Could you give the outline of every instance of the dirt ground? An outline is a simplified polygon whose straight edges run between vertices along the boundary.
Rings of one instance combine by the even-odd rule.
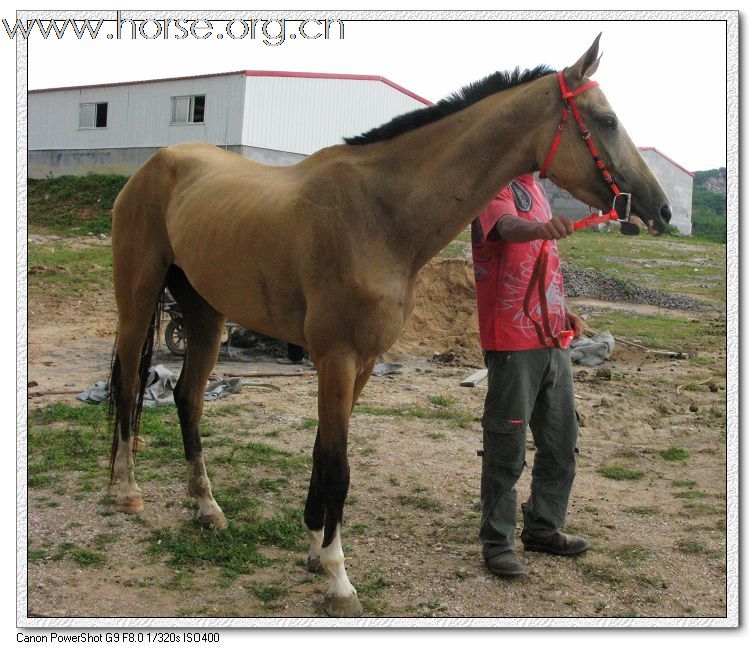
[[[416,314],[404,336],[384,359],[402,364],[397,374],[371,378],[352,419],[350,445],[351,485],[343,530],[347,568],[369,616],[406,617],[718,617],[726,615],[726,519],[725,350],[704,354],[704,360],[659,357],[620,347],[602,368],[574,368],[578,409],[584,424],[567,530],[587,536],[593,549],[577,559],[526,553],[527,576],[508,582],[486,572],[477,543],[482,408],[486,383],[470,389],[458,383],[482,363],[477,345],[473,290],[467,263],[434,262],[420,284]],[[139,516],[118,515],[106,495],[108,446],[97,460],[102,467],[100,488],[84,493],[65,488],[76,475],[63,475],[58,486],[28,489],[28,547],[39,556],[28,564],[28,616],[53,617],[321,617],[326,580],[303,569],[306,550],[265,546],[262,553],[273,562],[230,580],[215,565],[178,570],[165,554],[150,551],[150,534],[163,529],[178,529],[192,517],[181,464],[169,468],[171,479],[139,478],[146,506]],[[38,384],[29,391],[80,390],[106,377],[115,325],[113,302],[105,289],[74,302],[41,296],[30,302],[28,378]],[[247,386],[241,393],[207,405],[205,411],[232,436],[307,457],[311,452],[316,414],[316,377],[265,377],[276,388]],[[304,470],[286,483],[284,499],[270,492],[258,493],[264,513],[272,513],[281,500],[302,509],[310,475]],[[234,349],[232,356],[221,353],[215,372],[295,371],[264,357],[246,361]],[[62,542],[87,547],[107,535],[105,564],[87,565],[53,553]],[[239,467],[213,464],[214,445],[204,452],[214,486],[242,481]],[[57,402],[77,404],[71,394],[30,397],[30,411]],[[534,448],[530,447],[518,495],[527,498]],[[155,360],[177,371],[181,363],[162,345]],[[610,469],[619,466],[642,475],[638,479],[616,479]],[[431,361],[439,353],[448,364]],[[682,458],[667,451],[684,449]]]

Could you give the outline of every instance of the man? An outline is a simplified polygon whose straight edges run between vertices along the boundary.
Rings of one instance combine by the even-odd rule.
[[[569,332],[579,337],[582,321],[566,307],[556,240],[574,233],[572,220],[562,216],[553,217],[544,191],[532,173],[514,179],[472,223],[472,238],[481,344],[488,370],[488,387],[483,418],[483,458],[481,488],[481,524],[479,537],[487,567],[498,576],[519,576],[526,570],[514,551],[517,494],[516,485],[525,464],[526,431],[529,424],[536,445],[530,498],[523,506],[524,526],[521,537],[525,550],[574,556],[588,549],[587,540],[559,532],[565,521],[570,492],[576,471],[575,451],[578,432],[569,351],[556,344],[568,346]],[[543,239],[549,242],[547,265],[530,286]]]

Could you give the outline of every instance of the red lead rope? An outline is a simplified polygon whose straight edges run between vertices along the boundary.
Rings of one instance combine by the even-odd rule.
[[[549,257],[548,240],[543,240],[524,299],[523,310],[526,317],[532,321],[540,342],[544,346],[549,346],[549,341],[554,346],[564,349],[568,347],[574,336],[573,330],[564,330],[555,335],[552,331],[545,283]],[[544,179],[556,153],[570,113],[574,116],[583,138],[603,178],[613,192],[616,198],[622,194],[605,164],[600,157],[575,102],[574,97],[594,87],[598,86],[598,82],[591,81],[571,91],[567,87],[563,71],[558,71],[558,78],[564,103],[556,135],[540,172],[540,177]],[[591,213],[585,218],[574,223],[574,230],[577,231],[610,220],[620,220],[619,215],[613,206],[607,214]],[[542,324],[532,317],[530,306],[532,295],[537,287]],[[627,204],[627,218],[629,215],[629,204]]]

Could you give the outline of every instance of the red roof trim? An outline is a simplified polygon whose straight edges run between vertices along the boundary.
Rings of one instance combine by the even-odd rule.
[[[432,102],[381,76],[372,75],[326,73],[295,72],[287,71],[241,70],[231,72],[211,73],[207,74],[153,79],[137,81],[132,81],[85,85],[81,85],[29,90],[29,93],[34,93],[64,90],[72,90],[92,88],[110,87],[151,83],[197,79],[234,75],[307,78],[336,79],[378,81],[384,83],[414,99],[426,105],[432,105]]]
[[[55,91],[85,89],[93,88],[122,86],[173,81],[207,78],[236,75],[242,75],[246,72],[243,69],[237,71],[213,73],[175,77],[169,77],[153,79],[118,82],[84,85],[67,86],[50,88],[28,90],[29,94],[34,93]]]
[[[422,102],[426,105],[432,105],[432,102],[395,83],[384,77],[376,75],[346,74],[334,73],[323,73],[280,71],[250,70],[245,70],[247,76],[291,77],[302,78],[334,79],[357,80],[378,81],[386,84],[418,101]]]
[[[684,172],[694,178],[694,173],[689,171],[676,162],[668,156],[660,151],[654,147],[637,147],[642,151],[652,151],[656,153],[677,167]]]

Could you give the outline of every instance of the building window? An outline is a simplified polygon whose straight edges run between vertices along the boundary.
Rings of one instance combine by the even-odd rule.
[[[205,103],[205,95],[197,95],[195,96],[181,96],[172,98],[171,123],[176,124],[199,123],[204,123]]]
[[[79,128],[85,129],[88,128],[105,128],[107,124],[108,105],[105,101],[101,103],[90,103],[80,104],[80,117]]]

